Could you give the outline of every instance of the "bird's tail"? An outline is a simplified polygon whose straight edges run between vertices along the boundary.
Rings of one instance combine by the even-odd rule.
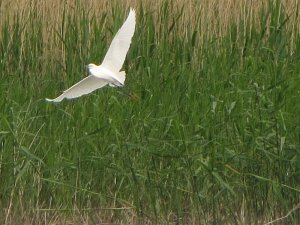
[[[126,75],[125,71],[121,71],[117,74],[116,75],[119,82],[120,80],[120,82],[123,86],[125,81]]]
[[[126,75],[125,71],[121,71],[115,74],[114,75],[115,80],[114,81],[113,83],[109,83],[109,84],[111,87],[115,87],[117,86],[119,87],[124,85],[125,79],[125,75]]]

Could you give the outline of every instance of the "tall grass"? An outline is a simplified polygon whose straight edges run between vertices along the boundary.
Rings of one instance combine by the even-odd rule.
[[[171,1],[158,1],[154,4],[144,1],[124,1],[120,6],[118,2],[104,1],[90,1],[87,5],[82,1],[51,2],[33,1],[26,5],[26,0],[14,5],[3,2],[1,7],[0,89],[1,93],[0,108],[0,204],[2,209],[0,216],[2,224],[47,224],[81,223],[92,224],[107,223],[118,224],[263,224],[285,215],[294,209],[281,223],[286,224],[299,224],[299,184],[300,107],[299,76],[300,66],[299,5],[298,1],[262,1],[260,5],[251,1],[228,1],[189,1],[186,5]],[[105,88],[78,99],[55,104],[46,103],[44,97],[53,97],[85,76],[84,65],[90,62],[100,63],[114,35],[123,22],[131,5],[137,9],[137,28],[124,67],[127,73],[126,86],[122,88]]]

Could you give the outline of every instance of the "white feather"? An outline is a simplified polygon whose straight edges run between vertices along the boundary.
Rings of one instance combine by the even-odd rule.
[[[135,12],[132,8],[126,20],[115,36],[108,50],[102,63],[102,66],[112,71],[116,72],[120,71],[125,60],[125,58],[130,46],[132,37],[134,33],[135,27]]]
[[[58,97],[54,99],[46,99],[47,101],[56,102],[60,102],[65,98],[70,99],[79,97],[83,95],[88,94],[95,90],[103,87],[108,84],[113,87],[118,86],[124,85],[125,79],[125,71],[120,71],[124,62],[131,43],[131,40],[134,33],[135,27],[135,12],[132,8],[126,20],[115,36],[111,44],[101,65],[98,66],[92,63],[87,66],[89,70],[90,75],[74,85],[65,91]]]
[[[102,79],[97,78],[96,76],[90,75],[63,92],[60,96],[54,99],[45,99],[48,101],[55,102],[59,102],[63,100],[65,98],[70,99],[79,97],[83,95],[88,94],[95,90],[100,88],[103,87],[109,83],[107,82],[106,82]]]

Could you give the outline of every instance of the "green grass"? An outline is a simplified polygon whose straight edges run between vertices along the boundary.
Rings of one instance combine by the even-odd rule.
[[[54,29],[49,37],[53,46],[42,41],[44,23],[34,8],[27,21],[17,14],[2,25],[0,53],[0,185],[0,223],[15,224],[48,221],[56,222],[86,216],[89,224],[99,224],[99,220],[125,224],[129,221],[142,224],[146,221],[161,224],[262,224],[285,215],[300,202],[300,89],[300,35],[294,35],[294,45],[290,42],[293,31],[287,24],[289,16],[277,1],[261,11],[259,24],[254,21],[241,21],[237,24],[232,22],[229,30],[223,37],[213,33],[202,34],[204,42],[198,40],[199,30],[187,26],[185,35],[179,35],[181,11],[173,12],[167,3],[162,4],[161,24],[156,24],[150,8],[136,8],[138,14],[136,32],[124,66],[127,73],[126,86],[122,88],[104,88],[81,98],[56,104],[45,102],[45,97],[55,97],[63,90],[86,76],[83,66],[90,62],[100,63],[114,35],[128,13],[127,9],[113,8],[111,18],[104,12],[96,16],[78,5],[73,16],[65,12],[60,30]],[[300,224],[299,208],[283,220],[281,224]]]

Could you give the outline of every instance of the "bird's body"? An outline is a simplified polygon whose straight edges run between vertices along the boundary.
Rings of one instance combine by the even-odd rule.
[[[95,90],[103,87],[108,84],[113,87],[118,86],[123,86],[125,81],[125,71],[120,71],[124,62],[125,58],[130,46],[132,37],[134,33],[135,27],[135,12],[132,8],[126,20],[115,36],[101,65],[96,65],[92,63],[88,64],[87,67],[90,75],[82,80],[63,92],[60,96],[54,99],[46,99],[47,101],[58,102],[62,101],[65,98],[70,99],[79,97],[83,95],[88,94]]]
[[[107,83],[116,86],[122,86],[124,85],[125,77],[125,71],[118,72],[114,72],[106,68],[101,65],[98,66],[94,64],[89,64],[88,66],[89,72],[91,75],[104,80],[105,81],[107,81]]]

